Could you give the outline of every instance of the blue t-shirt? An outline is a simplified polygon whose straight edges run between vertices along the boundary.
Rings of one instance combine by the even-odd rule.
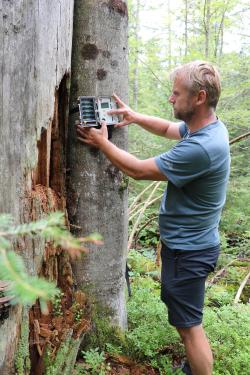
[[[160,209],[159,220],[161,240],[171,249],[188,250],[200,250],[216,246],[220,243],[219,239],[218,226],[220,219],[222,208],[225,202],[227,184],[229,176],[230,164],[230,159],[228,135],[227,129],[222,122],[218,120],[190,134],[186,123],[180,124],[180,134],[183,139],[167,152],[162,154],[155,158],[156,163],[160,170],[168,178],[168,184],[163,196]]]

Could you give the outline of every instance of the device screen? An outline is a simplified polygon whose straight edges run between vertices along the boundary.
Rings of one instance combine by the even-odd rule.
[[[101,108],[105,109],[103,108],[109,108],[109,103],[108,102],[104,102],[102,103],[101,104]]]

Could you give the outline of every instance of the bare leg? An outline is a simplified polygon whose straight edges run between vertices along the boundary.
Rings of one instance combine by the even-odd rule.
[[[176,328],[181,337],[183,341],[185,347],[186,353],[193,375],[212,375],[213,357],[211,349],[207,338],[203,329],[202,325],[192,327],[188,328]]]

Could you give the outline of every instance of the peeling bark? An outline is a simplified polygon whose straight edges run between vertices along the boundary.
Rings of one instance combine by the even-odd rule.
[[[1,41],[0,64],[0,135],[1,141],[0,164],[0,212],[11,213],[17,223],[35,220],[56,208],[64,209],[65,205],[63,182],[65,172],[62,168],[63,163],[62,158],[57,162],[57,154],[63,154],[58,143],[54,131],[56,127],[53,123],[53,118],[58,118],[63,130],[60,110],[60,106],[57,102],[56,90],[60,85],[62,79],[67,87],[67,74],[70,70],[70,66],[73,13],[73,2],[64,0],[53,2],[48,0],[40,1],[32,0],[27,3],[20,0],[11,1],[3,0],[0,6],[0,29]],[[14,354],[16,350],[20,332],[19,326],[24,323],[21,307],[17,306],[11,309],[9,316],[0,326],[0,373],[4,375],[10,375],[15,373],[14,364]],[[44,240],[32,240],[26,237],[18,240],[15,245],[15,249],[22,255],[30,274],[41,273],[45,248]],[[54,264],[50,272],[59,278],[60,268]],[[64,118],[67,119],[67,105],[64,110]],[[59,115],[53,116],[57,110]]]

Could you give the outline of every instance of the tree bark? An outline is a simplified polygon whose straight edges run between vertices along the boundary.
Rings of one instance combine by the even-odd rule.
[[[99,232],[103,237],[104,243],[103,247],[90,246],[90,253],[79,261],[74,262],[73,267],[78,287],[88,291],[98,302],[110,308],[110,317],[113,322],[123,328],[126,326],[126,316],[124,292],[124,281],[127,238],[127,181],[123,174],[108,161],[101,152],[79,143],[76,138],[74,122],[78,115],[72,115],[70,119],[68,165],[68,208],[70,223],[80,228],[73,231],[78,236],[84,236],[94,232]],[[84,0],[75,0],[74,21],[71,88],[70,103],[72,108],[80,95],[88,95],[92,96],[103,95],[111,96],[114,91],[127,103],[128,97],[127,26],[127,3],[119,0]],[[127,146],[127,129],[114,129],[112,138],[112,142],[125,150]]]
[[[184,39],[185,49],[185,53],[184,51],[185,56],[187,56],[188,50],[188,0],[184,0],[185,6],[184,15],[185,13],[185,30]]]
[[[168,21],[168,62],[169,68],[171,68],[172,62],[172,24],[171,11],[171,7],[170,0],[167,1]]]
[[[55,92],[62,80],[66,87],[70,69],[73,17],[73,2],[66,0],[52,2],[48,0],[41,1],[31,0],[27,2],[20,0],[2,0],[0,4],[0,31],[1,41],[0,64],[0,137],[1,141],[0,164],[0,212],[11,213],[17,223],[26,222],[43,217],[48,212],[52,209],[66,207],[59,195],[64,192],[54,190],[55,180],[60,181],[63,174],[62,163],[57,163],[62,150],[58,149],[59,139],[56,134],[52,134],[53,127],[59,131],[60,121],[53,125],[53,118],[62,118],[58,111],[58,104]],[[22,312],[20,305],[9,310],[9,317],[5,317],[0,323],[0,373],[4,375],[10,375],[15,373],[14,364],[14,358],[19,338],[20,326],[25,324]],[[23,257],[30,274],[37,274],[41,271],[45,247],[44,240],[31,240],[24,238],[16,242],[15,248]],[[52,195],[59,204],[55,206],[52,203]],[[65,103],[63,112],[67,110],[67,103]],[[28,342],[25,342],[26,348],[28,353]],[[53,174],[54,181],[50,182]],[[21,370],[26,374],[26,369]]]
[[[209,56],[209,51],[210,33],[210,28],[211,10],[211,0],[205,0],[204,7],[204,22],[205,40],[205,57],[208,58]]]
[[[136,3],[135,25],[135,49],[136,47],[135,54],[134,62],[133,77],[133,107],[137,112],[138,106],[138,85],[139,65],[139,39],[140,19],[140,0],[137,0]]]

